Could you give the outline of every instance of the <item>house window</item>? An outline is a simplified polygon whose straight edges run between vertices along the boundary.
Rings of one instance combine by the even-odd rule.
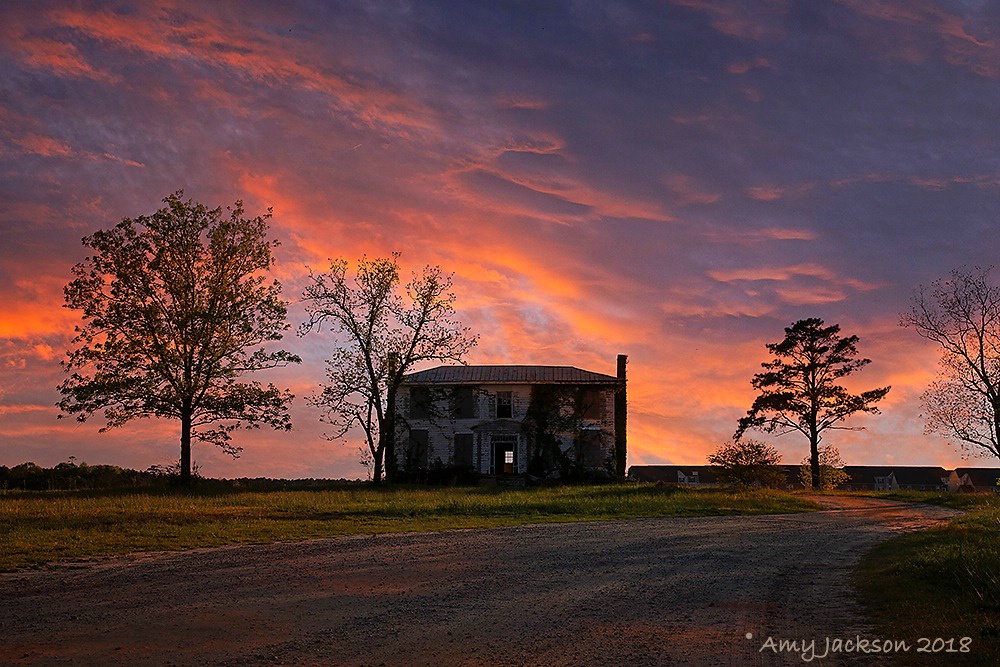
[[[476,393],[474,387],[457,387],[452,391],[451,402],[451,417],[454,419],[474,419],[476,416]]]
[[[581,397],[580,414],[581,418],[594,421],[602,421],[606,416],[606,404],[604,392],[599,389],[588,389],[583,392]]]
[[[496,413],[496,418],[513,418],[513,392],[509,391],[502,391],[497,392]]]
[[[409,417],[413,418],[422,419],[427,418],[431,416],[431,405],[432,403],[430,390],[426,387],[411,387],[410,394]]]
[[[454,452],[453,465],[460,467],[473,467],[473,433],[457,433],[454,439]]]

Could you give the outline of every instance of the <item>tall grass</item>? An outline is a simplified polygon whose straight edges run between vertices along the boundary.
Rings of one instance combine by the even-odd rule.
[[[874,549],[863,558],[854,578],[861,596],[884,635],[908,639],[919,637],[972,637],[972,651],[968,654],[927,656],[926,663],[913,655],[914,664],[936,664],[947,657],[954,664],[1000,664],[1000,497],[995,494],[939,494],[904,492],[884,496],[905,500],[947,505],[969,511],[944,526],[895,538]]]
[[[300,491],[246,491],[212,488],[187,491],[45,492],[0,492],[0,547],[0,569],[32,566],[54,561],[143,551],[181,549],[239,543],[283,541],[361,533],[424,531],[512,525],[530,523],[648,517],[775,513],[804,511],[818,507],[806,500],[775,491],[696,490],[646,485],[610,485],[523,489],[471,488],[378,488],[354,486],[340,489]]]

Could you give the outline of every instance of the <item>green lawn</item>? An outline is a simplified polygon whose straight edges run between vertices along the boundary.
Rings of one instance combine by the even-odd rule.
[[[476,488],[376,488],[356,485],[324,490],[274,491],[251,491],[208,485],[189,490],[172,489],[104,492],[0,492],[0,569],[34,566],[56,561],[155,550],[173,550],[229,544],[287,541],[361,533],[428,531],[548,522],[598,520],[645,517],[780,513],[806,511],[819,508],[814,503],[785,493],[770,491],[699,490],[631,484],[520,489]]]
[[[971,652],[967,654],[932,654],[910,657],[910,664],[1000,664],[1000,497],[996,494],[946,494],[902,492],[877,496],[896,499],[945,505],[967,510],[966,514],[941,527],[893,538],[865,555],[855,575],[855,583],[882,637],[912,640],[917,637],[955,639],[971,637]]]

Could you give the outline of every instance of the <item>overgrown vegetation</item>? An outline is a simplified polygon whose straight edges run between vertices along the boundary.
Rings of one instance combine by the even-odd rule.
[[[881,636],[912,640],[920,637],[948,639],[966,637],[973,639],[969,654],[927,654],[925,663],[919,662],[919,656],[911,656],[914,664],[940,664],[943,658],[950,664],[1000,664],[1000,496],[993,494],[955,494],[920,492],[897,492],[878,496],[896,499],[945,505],[969,511],[944,526],[891,539],[865,555],[855,575],[855,582]]]
[[[601,451],[607,448],[609,436],[606,431],[585,429],[587,419],[593,420],[599,417],[600,391],[584,386],[538,385],[532,387],[530,401],[521,429],[529,446],[528,473],[541,479],[569,482],[586,482],[609,481],[616,473],[613,457],[606,460],[601,458]],[[572,449],[564,449],[564,439],[567,435],[572,437]]]
[[[208,482],[191,489],[168,487],[138,491],[42,492],[0,491],[0,569],[32,566],[56,561],[155,550],[174,550],[227,544],[284,541],[354,534],[492,527],[536,523],[652,517],[784,513],[819,509],[813,502],[786,493],[764,490],[689,489],[635,484],[517,489],[489,488],[381,488],[364,485],[344,485],[333,489],[302,491],[245,491],[231,482],[225,485]]]

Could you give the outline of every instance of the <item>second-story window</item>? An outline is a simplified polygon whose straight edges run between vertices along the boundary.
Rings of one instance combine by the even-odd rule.
[[[432,401],[430,390],[426,387],[411,387],[410,393],[409,417],[423,419],[431,416]]]
[[[476,409],[477,395],[474,387],[457,387],[452,391],[451,400],[451,417],[454,419],[474,419],[476,416]]]
[[[496,415],[497,418],[513,418],[513,392],[509,391],[502,391],[497,392]]]

